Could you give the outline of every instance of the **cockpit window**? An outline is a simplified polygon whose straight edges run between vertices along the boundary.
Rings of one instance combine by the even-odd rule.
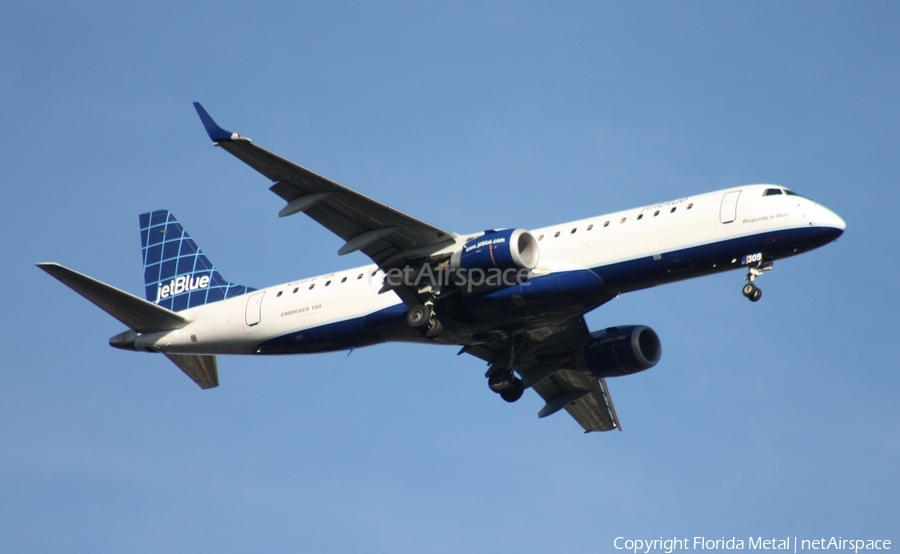
[[[783,190],[774,188],[769,188],[771,189],[766,189],[763,194],[763,196],[781,195]]]
[[[810,200],[808,198],[804,196],[794,192],[787,189],[784,189],[784,194],[787,195],[794,196],[808,200]]]

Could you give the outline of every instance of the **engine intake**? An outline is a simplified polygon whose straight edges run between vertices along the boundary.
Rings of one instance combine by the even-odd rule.
[[[583,351],[583,366],[595,377],[612,377],[628,375],[651,368],[657,364],[661,356],[661,344],[657,334],[650,327],[639,325],[606,328],[602,331],[593,332]]]

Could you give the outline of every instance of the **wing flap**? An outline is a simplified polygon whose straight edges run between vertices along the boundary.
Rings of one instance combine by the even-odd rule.
[[[533,388],[547,403],[541,413],[546,409],[552,411],[539,417],[543,417],[560,409],[557,405],[560,401],[565,402],[565,409],[582,427],[585,433],[597,431],[609,431],[620,427],[610,396],[604,382],[584,374],[569,370],[561,370],[535,384]]]

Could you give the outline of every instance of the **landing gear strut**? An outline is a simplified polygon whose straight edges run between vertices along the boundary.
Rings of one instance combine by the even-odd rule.
[[[754,282],[756,278],[761,276],[763,272],[773,269],[773,262],[760,262],[748,267],[748,272],[746,278],[746,283],[742,289],[742,294],[752,302],[757,302],[762,297],[762,291]]]

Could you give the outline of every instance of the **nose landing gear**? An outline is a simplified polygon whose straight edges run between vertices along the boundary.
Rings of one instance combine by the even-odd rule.
[[[758,301],[761,297],[762,293],[761,289],[754,284],[749,282],[745,284],[742,290],[742,294],[746,297],[751,301],[754,302]]]
[[[746,283],[742,289],[742,294],[752,302],[757,302],[762,297],[762,291],[754,282],[756,278],[761,276],[764,271],[770,271],[773,267],[773,262],[766,262],[764,263],[760,261],[748,267],[748,272],[746,278]]]

